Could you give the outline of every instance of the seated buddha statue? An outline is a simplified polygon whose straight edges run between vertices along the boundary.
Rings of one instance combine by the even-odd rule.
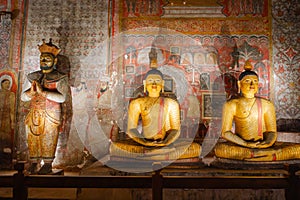
[[[276,119],[275,109],[273,104],[271,101],[255,96],[258,90],[259,77],[252,69],[251,63],[248,60],[245,64],[245,71],[240,74],[238,82],[238,87],[241,95],[236,99],[232,99],[226,102],[223,107],[221,136],[228,141],[218,143],[214,150],[217,157],[237,160],[256,161],[280,161],[285,160],[300,159],[300,144],[276,142],[277,138]],[[236,125],[233,131],[233,123]]]
[[[199,144],[195,143],[190,140],[180,139],[180,108],[178,102],[174,99],[162,96],[164,85],[163,75],[158,69],[151,69],[146,73],[144,81],[143,81],[145,96],[134,99],[129,103],[127,127],[127,132],[128,139],[121,141],[113,142],[110,147],[110,155],[114,156],[139,159],[144,160],[174,160],[186,158],[199,157],[201,148]]]

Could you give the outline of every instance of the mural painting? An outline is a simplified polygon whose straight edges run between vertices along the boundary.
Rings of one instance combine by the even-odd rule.
[[[0,102],[0,150],[0,169],[10,169],[12,166],[13,152],[14,154],[15,148],[14,143],[15,137],[16,105],[15,100],[16,102],[16,97],[17,85],[15,72],[8,70],[1,70],[0,73]]]

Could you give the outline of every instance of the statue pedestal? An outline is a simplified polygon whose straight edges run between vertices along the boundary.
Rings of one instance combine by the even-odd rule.
[[[52,173],[46,174],[49,175],[64,175],[64,170],[62,169],[52,169]]]
[[[160,163],[162,169],[163,168],[186,169],[204,167],[204,163],[203,162],[202,163],[200,158],[191,158],[175,160],[163,161],[158,161],[148,160],[150,161],[145,160],[141,160],[126,158],[111,157],[110,161],[106,162],[106,166],[113,168],[113,169],[122,170],[129,172],[139,172],[137,173],[144,172],[150,172],[154,171],[152,166],[156,163]]]
[[[234,160],[221,158],[215,158],[210,164],[210,166],[215,168],[230,169],[237,170],[242,169],[249,170],[254,169],[252,170],[257,170],[262,169],[260,170],[279,169],[287,169],[288,166],[292,165],[296,165],[300,166],[300,160],[296,160],[278,161],[272,161],[268,162],[266,161],[260,162],[254,161],[256,162]]]

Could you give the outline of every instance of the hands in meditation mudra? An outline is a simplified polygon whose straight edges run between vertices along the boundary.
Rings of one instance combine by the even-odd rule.
[[[174,160],[179,159],[199,157],[201,148],[199,144],[193,142],[180,139],[180,110],[178,102],[170,98],[160,96],[164,86],[163,74],[158,69],[150,69],[147,73],[143,82],[144,87],[144,91],[148,95],[133,100],[130,102],[128,112],[127,135],[130,136],[128,140],[113,142],[110,148],[110,155],[113,156],[139,159],[144,160]],[[140,119],[142,124],[142,132],[138,130],[139,123]]]
[[[241,92],[241,96],[239,98],[230,100],[225,103],[223,107],[222,124],[222,130],[221,132],[222,136],[227,142],[217,144],[215,148],[215,153],[217,157],[237,160],[256,161],[268,161],[300,159],[300,144],[284,143],[276,142],[277,137],[276,122],[276,117],[274,105],[268,100],[254,96],[258,90],[258,75],[253,71],[251,71],[252,67],[247,61],[245,65],[245,70],[239,77],[238,86]],[[235,125],[235,129],[233,133],[232,127],[233,121]]]

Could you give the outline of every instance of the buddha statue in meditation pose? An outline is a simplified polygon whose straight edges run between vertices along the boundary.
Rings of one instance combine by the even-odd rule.
[[[128,112],[127,134],[129,137],[127,140],[114,142],[110,147],[110,155],[114,156],[132,158],[146,160],[174,160],[186,158],[199,157],[201,148],[199,144],[190,141],[184,140],[180,138],[180,108],[178,102],[175,100],[161,95],[164,85],[163,74],[155,68],[148,71],[143,82],[144,88],[144,92],[148,95],[133,100],[130,102]],[[141,121],[141,131],[139,125]]]
[[[272,161],[279,160],[277,161],[296,159],[300,159],[300,144],[276,142],[277,137],[275,108],[271,101],[261,98],[255,96],[258,90],[258,81],[259,83],[258,75],[252,70],[252,66],[248,60],[245,65],[245,71],[240,74],[238,83],[238,87],[241,93],[241,94],[238,98],[227,101],[223,106],[222,125],[221,136],[228,142],[221,142],[217,144],[214,151],[217,157],[237,160],[256,161]],[[233,122],[235,125],[235,129],[233,132]]]

